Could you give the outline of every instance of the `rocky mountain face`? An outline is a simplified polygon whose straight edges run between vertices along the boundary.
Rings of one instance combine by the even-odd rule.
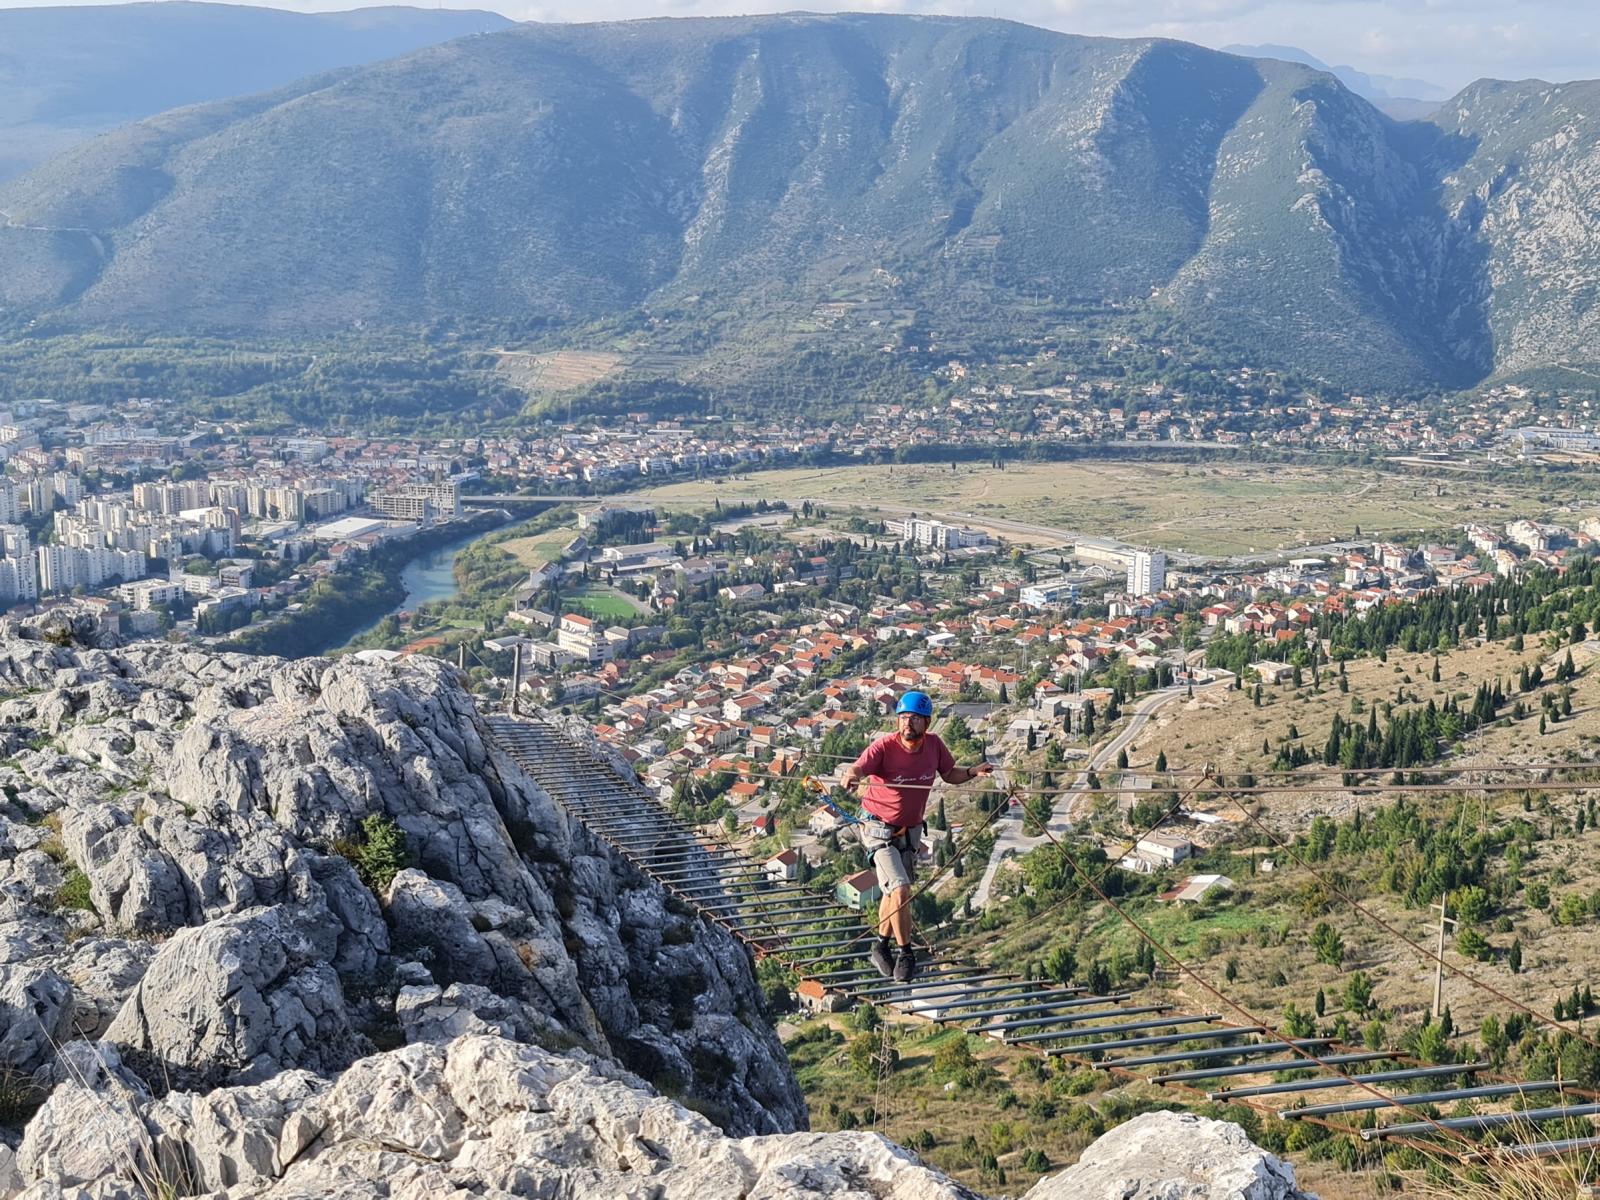
[[[424,661],[397,671],[348,662],[213,656],[158,645],[92,649],[0,636],[0,738],[7,756],[0,778],[0,1068],[11,1073],[49,1072],[59,1046],[75,1038],[104,1038],[152,1088],[202,1088],[263,1082],[295,1068],[335,1073],[378,1046],[488,1028],[523,1041],[585,1048],[697,1106],[735,1135],[805,1129],[806,1110],[769,1024],[743,948],[678,905],[587,835],[487,739],[475,707],[448,669]],[[403,831],[410,864],[374,890],[361,851],[371,821]]]
[[[758,325],[842,299],[932,324],[1024,333],[1062,303],[1152,307],[1191,332],[1351,386],[1438,387],[1586,356],[1592,317],[1596,85],[1475,84],[1428,122],[1393,122],[1329,75],[1302,64],[1236,57],[1181,43],[1080,38],[992,20],[848,14],[517,27],[265,93],[164,113],[69,151],[0,189],[0,313],[62,329],[103,326],[252,335],[421,326],[579,328],[601,319],[692,330],[701,345],[736,343]]]
[[[0,179],[10,178],[64,150],[119,125],[177,107],[270,89],[306,76],[384,59],[453,38],[506,28],[512,23],[493,13],[387,7],[343,13],[314,14],[181,0],[175,2],[0,9]]]
[[[448,666],[421,658],[397,667],[208,654],[165,644],[89,647],[82,627],[0,625],[0,1118],[0,1200],[147,1200],[150,1196],[396,1198],[552,1196],[676,1198],[870,1196],[891,1200],[960,1200],[973,1194],[874,1134],[806,1134],[806,1107],[766,1017],[746,951],[610,855],[497,748]],[[1111,1132],[1075,1167],[1037,1186],[1034,1200],[1097,1197],[1299,1199],[1292,1170],[1249,1144],[1236,1126],[1156,1113]],[[393,852],[401,830],[410,866]]]

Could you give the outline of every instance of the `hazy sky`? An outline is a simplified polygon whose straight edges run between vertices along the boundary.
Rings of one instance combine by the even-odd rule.
[[[492,9],[516,20],[568,21],[785,11],[797,9],[944,13],[1003,17],[1068,32],[1117,36],[1170,36],[1213,46],[1269,43],[1298,46],[1331,65],[1349,65],[1372,74],[1420,78],[1453,90],[1478,77],[1566,79],[1600,77],[1600,5],[1594,0],[857,0],[853,3],[786,0],[444,0],[447,7]],[[356,7],[350,0],[282,0],[270,6],[310,11]],[[0,0],[0,6],[19,6],[19,0]]]

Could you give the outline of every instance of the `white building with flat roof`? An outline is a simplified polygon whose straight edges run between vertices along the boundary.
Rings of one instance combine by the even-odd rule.
[[[1069,606],[1079,602],[1079,583],[1063,577],[1041,581],[1022,586],[1018,597],[1023,605],[1036,610]]]
[[[1165,554],[1157,550],[1148,551],[1138,550],[1133,552],[1132,557],[1128,564],[1126,589],[1129,594],[1135,596],[1148,596],[1162,591],[1165,586]]]

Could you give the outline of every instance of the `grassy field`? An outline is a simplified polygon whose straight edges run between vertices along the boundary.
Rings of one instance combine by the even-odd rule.
[[[558,559],[562,550],[579,532],[575,526],[566,526],[528,537],[514,539],[501,544],[500,548],[514,557],[523,565],[534,570]]]
[[[635,616],[648,611],[631,597],[612,589],[592,587],[563,597],[565,607],[569,610],[581,612],[597,619],[610,620]]]
[[[1452,528],[1468,521],[1496,522],[1600,505],[1600,498],[1546,493],[1485,477],[1443,480],[1381,469],[1242,464],[1165,464],[1144,461],[1008,465],[1003,471],[984,465],[905,465],[771,471],[722,482],[683,482],[637,493],[664,507],[700,507],[719,497],[726,502],[757,499],[816,500],[837,507],[899,506],[949,516],[981,526],[988,520],[1018,521],[1208,555],[1250,553],[1353,536],[1358,526],[1364,536]],[[1029,541],[1019,530],[999,529],[1017,541]],[[1050,537],[1037,533],[1032,540],[1048,544]]]

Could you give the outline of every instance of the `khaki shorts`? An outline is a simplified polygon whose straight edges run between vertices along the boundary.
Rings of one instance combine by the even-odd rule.
[[[923,824],[916,825],[896,834],[891,826],[875,818],[867,817],[862,820],[859,827],[859,835],[875,870],[880,888],[885,895],[899,888],[909,888],[916,878],[916,862],[922,843]]]

